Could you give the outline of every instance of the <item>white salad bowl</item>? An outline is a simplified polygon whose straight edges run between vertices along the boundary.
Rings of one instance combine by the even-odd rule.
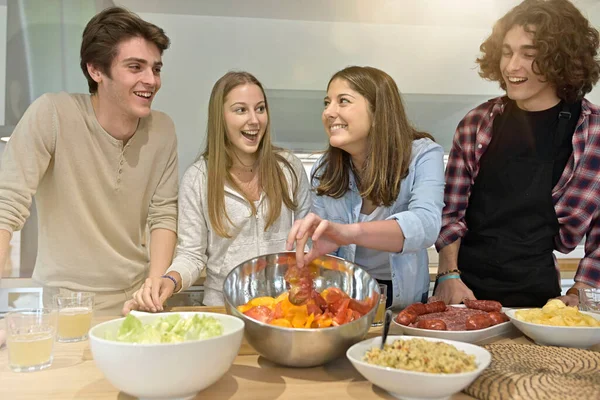
[[[360,342],[349,348],[347,352],[347,357],[359,373],[375,385],[389,392],[392,396],[402,399],[446,399],[470,385],[488,366],[491,361],[491,355],[486,349],[472,344],[456,341],[435,338],[406,336],[388,336],[386,343],[390,344],[396,340],[403,340],[422,339],[433,342],[443,342],[453,345],[467,354],[475,356],[476,370],[462,373],[433,373],[412,371],[374,365],[362,360],[365,353],[372,348],[381,346],[381,337],[377,337]]]
[[[117,342],[105,339],[108,334],[114,336],[125,318],[108,321],[95,326],[89,332],[90,347],[96,365],[103,373],[109,382],[122,392],[143,399],[187,399],[195,397],[196,393],[215,383],[228,371],[239,351],[244,331],[244,322],[239,318],[223,314],[202,312],[180,312],[182,313],[135,314],[144,324],[151,323],[158,318],[163,318],[171,314],[178,314],[183,318],[190,318],[197,314],[199,317],[212,316],[223,325],[223,335],[211,338],[177,343],[141,344]]]

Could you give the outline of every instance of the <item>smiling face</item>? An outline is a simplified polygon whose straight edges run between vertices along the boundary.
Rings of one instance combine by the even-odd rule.
[[[326,133],[328,134],[330,145],[343,150],[350,154],[353,158],[364,159],[367,151],[368,143],[368,137],[371,129],[372,119],[368,101],[360,94],[351,88],[345,79],[336,78],[329,84],[327,95],[324,100],[324,110],[322,115],[322,119]]]
[[[508,97],[515,100],[520,109],[531,111],[539,111],[551,108],[560,101],[556,93],[556,88],[546,81],[544,77],[535,73],[533,69],[537,50],[533,44],[533,33],[526,32],[523,26],[515,25],[508,31],[504,37],[500,67],[505,84]]]
[[[103,105],[102,109],[109,113],[122,116],[129,119],[139,119],[150,115],[152,102],[161,85],[160,72],[162,67],[161,54],[156,45],[151,42],[139,37],[134,37],[123,41],[118,46],[117,54],[110,68],[110,77],[88,64],[88,70],[93,79],[98,83],[98,101]]]
[[[265,132],[268,122],[268,116],[264,94],[258,85],[250,83],[237,86],[229,92],[225,98],[224,109],[224,116],[226,128],[226,133],[233,150],[237,156],[244,164],[249,165],[253,163],[256,159],[258,149]]]

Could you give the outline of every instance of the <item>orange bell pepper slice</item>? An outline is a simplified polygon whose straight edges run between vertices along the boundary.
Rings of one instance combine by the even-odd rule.
[[[239,312],[244,313],[254,307],[254,306],[250,305],[252,304],[246,303],[247,304],[240,305],[236,307]]]
[[[271,321],[270,324],[273,325],[281,327],[289,328],[293,328],[292,324],[287,319],[279,318]]]
[[[286,292],[281,293],[280,295],[275,298],[275,303],[279,303],[283,301],[288,300],[289,296],[289,292],[286,291]]]
[[[264,297],[258,297],[254,298],[247,303],[253,306],[265,306],[271,308],[273,307],[275,303],[275,299],[272,297],[266,296],[262,296]]]
[[[308,314],[306,305],[300,306],[294,306],[292,305],[286,314],[285,318],[290,321],[293,327],[298,328],[303,328],[306,324],[308,318]]]

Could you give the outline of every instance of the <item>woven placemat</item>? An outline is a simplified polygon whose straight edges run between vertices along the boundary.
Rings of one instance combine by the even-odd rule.
[[[491,365],[463,392],[480,400],[511,399],[558,399],[563,400],[600,399],[600,353],[587,350],[569,348],[523,344],[492,344],[484,346],[492,355]]]

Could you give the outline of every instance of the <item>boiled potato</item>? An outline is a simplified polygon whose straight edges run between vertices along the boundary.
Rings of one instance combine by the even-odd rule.
[[[600,322],[592,317],[582,313],[575,307],[566,306],[561,300],[553,299],[548,301],[544,307],[516,311],[515,317],[520,320],[531,323],[554,326],[591,327],[600,327]]]

